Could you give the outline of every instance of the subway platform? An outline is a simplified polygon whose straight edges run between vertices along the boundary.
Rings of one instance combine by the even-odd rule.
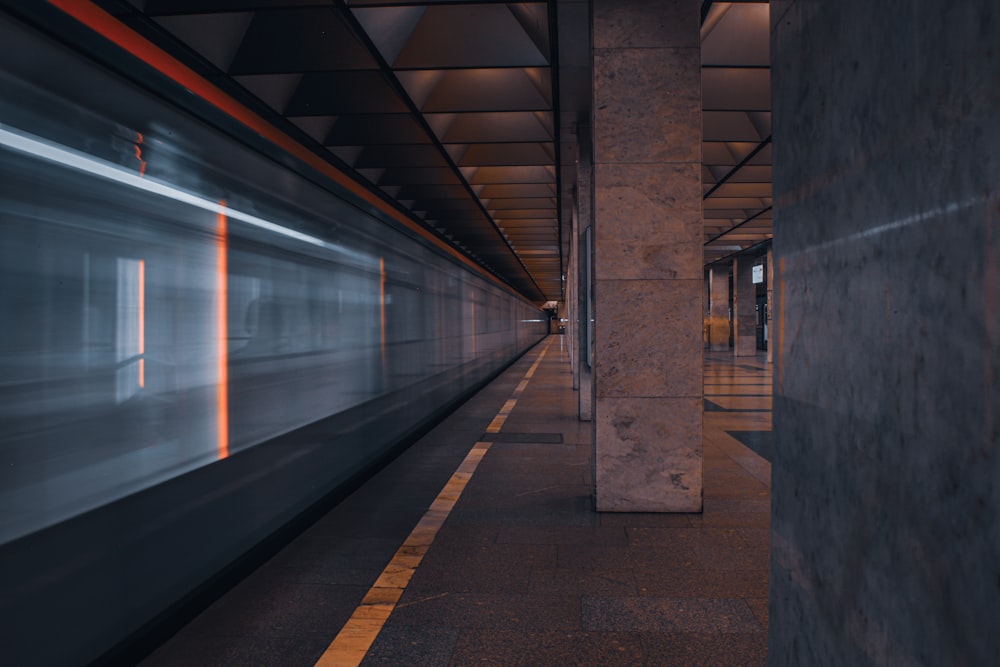
[[[770,477],[771,375],[764,356],[733,358],[730,353],[705,353],[704,512],[700,514],[598,514],[592,505],[592,452],[590,424],[579,421],[564,337],[551,335],[389,465],[142,661],[145,667],[184,665],[359,665],[365,666],[549,665],[764,666],[767,650]]]

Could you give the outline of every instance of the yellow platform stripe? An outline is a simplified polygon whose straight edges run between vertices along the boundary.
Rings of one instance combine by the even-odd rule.
[[[430,507],[395,554],[349,619],[317,662],[315,667],[357,667],[364,659],[385,623],[388,619],[417,568],[492,443],[478,440],[432,503]],[[497,433],[516,404],[516,397],[506,402],[487,428],[487,433]],[[534,373],[548,349],[550,340],[518,386],[516,393],[522,393],[529,379]]]

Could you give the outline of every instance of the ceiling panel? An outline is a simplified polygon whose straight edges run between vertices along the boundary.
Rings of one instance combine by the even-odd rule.
[[[264,114],[300,140],[313,142],[311,149],[329,151],[330,159],[411,212],[413,218],[447,239],[535,302],[559,299],[562,294],[561,218],[555,201],[557,137],[553,103],[555,99],[550,2],[414,2],[302,0],[149,0],[128,4],[127,19],[188,65],[217,82],[228,75],[233,93],[279,115]],[[541,237],[555,246],[554,262],[523,261],[518,244],[534,251]],[[497,225],[500,210],[509,219],[532,224],[532,234],[508,233]]]
[[[260,11],[256,13],[228,70],[231,75],[362,69],[377,69],[376,61],[344,21],[340,13],[329,7],[280,11]],[[203,16],[193,17],[200,22]]]
[[[704,190],[703,215],[706,265],[771,239],[771,134],[769,49],[770,35],[769,3],[765,2],[710,3],[702,27],[703,137],[703,176]]]

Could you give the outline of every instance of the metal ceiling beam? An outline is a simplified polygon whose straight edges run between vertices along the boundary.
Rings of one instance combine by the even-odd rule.
[[[710,196],[729,180],[742,168],[772,141],[772,136],[770,135],[759,144],[721,179],[703,196],[703,200],[707,200]]]
[[[730,253],[704,265],[708,267],[718,264],[723,263],[732,258],[747,253],[751,252],[771,242],[773,240],[769,238],[756,243],[744,249]]]
[[[772,206],[768,206],[754,214],[743,221],[723,232],[715,236],[704,243],[705,247],[717,240],[756,219],[762,215],[772,210]]]
[[[553,162],[556,174],[556,189],[557,193],[562,193],[562,174],[561,163],[562,155],[561,132],[561,121],[559,52],[557,0],[552,0],[548,3],[549,51],[550,79],[552,87],[551,95],[552,105],[554,151]],[[560,291],[559,300],[565,301],[565,281],[561,279],[565,272],[565,263],[567,259],[563,257],[563,223],[562,208],[557,207],[555,222],[558,233],[559,253]],[[543,293],[543,296],[550,296]]]

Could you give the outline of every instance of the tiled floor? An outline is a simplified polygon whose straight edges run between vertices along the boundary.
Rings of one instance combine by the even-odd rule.
[[[743,443],[766,450],[766,433],[770,428],[770,372],[762,357],[733,359],[730,355],[706,356],[706,400],[717,406],[705,413],[705,511],[700,514],[598,514],[592,510],[590,425],[575,419],[576,402],[562,337],[553,337],[547,354],[431,546],[363,663],[365,667],[388,665],[596,665],[717,666],[766,664],[770,464]],[[146,665],[312,665],[331,641],[394,552],[542,350],[539,346],[439,427],[151,656]]]

